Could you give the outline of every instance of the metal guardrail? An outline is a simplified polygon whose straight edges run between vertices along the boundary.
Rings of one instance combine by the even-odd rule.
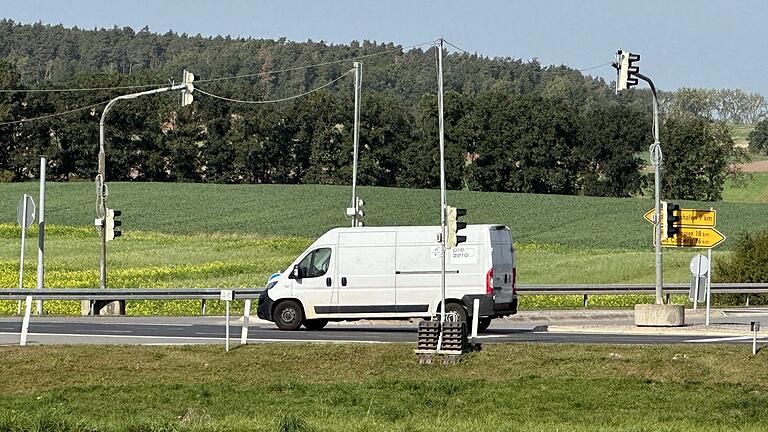
[[[655,286],[650,284],[579,284],[577,285],[522,285],[517,288],[517,293],[521,295],[618,295],[627,294],[642,295],[655,293]],[[768,293],[768,283],[712,283],[711,290],[712,294],[755,294]],[[689,290],[689,284],[678,284],[666,284],[664,290],[665,294],[687,294]]]
[[[230,289],[234,291],[235,299],[252,299],[257,298],[265,288],[165,288],[161,289],[153,288],[111,288],[107,289],[91,288],[49,288],[45,289],[0,289],[0,300],[11,300],[22,299],[30,295],[37,299],[46,300],[162,300],[182,300],[186,299],[205,300],[219,300],[221,289]]]

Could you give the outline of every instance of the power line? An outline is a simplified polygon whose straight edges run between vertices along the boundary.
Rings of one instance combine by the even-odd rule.
[[[612,62],[608,62],[585,68],[581,69],[577,69],[578,71],[583,72],[590,70],[595,69],[602,67],[607,66],[612,64]]]
[[[199,92],[205,95],[218,99],[230,102],[249,104],[265,104],[283,102],[305,96],[327,87],[337,82],[354,71],[354,69],[351,69],[337,78],[318,87],[303,93],[279,99],[267,100],[242,100],[230,98],[210,93],[196,87],[194,92]]]
[[[405,47],[395,48],[375,53],[337,60],[329,61],[311,65],[293,67],[284,69],[248,74],[226,77],[208,79],[196,81],[198,83],[207,83],[228,80],[254,77],[261,76],[266,76],[280,73],[319,67],[363,59],[386,54],[393,52],[407,50],[418,47],[428,45],[433,45],[437,42],[433,40],[434,41],[425,42]]]
[[[70,110],[57,113],[54,113],[42,116],[31,118],[13,121],[0,123],[0,126],[4,126],[8,125],[19,124],[38,120],[61,116],[89,109],[95,108],[95,107],[107,104],[109,102],[108,100],[97,103],[83,107],[77,108]]]
[[[430,41],[403,47],[394,48],[374,53],[342,59],[314,64],[294,67],[277,70],[260,72],[256,73],[199,80],[195,83],[208,83],[229,80],[271,75],[299,70],[314,68],[335,64],[364,59],[399,51],[408,50],[427,45],[434,45],[436,41]],[[29,89],[25,90],[17,89],[0,89],[0,93],[20,93],[24,92],[35,93],[76,92],[123,90],[154,87],[162,87],[168,84],[163,83],[159,84],[153,84],[107,87],[79,88],[51,89]]]

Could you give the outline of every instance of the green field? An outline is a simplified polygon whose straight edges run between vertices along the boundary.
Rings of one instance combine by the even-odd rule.
[[[222,346],[152,347],[77,346],[63,347],[0,347],[0,431],[204,431],[519,431],[763,431],[768,423],[768,364],[765,351],[753,357],[746,346],[610,346],[526,344],[487,345],[455,366],[419,365],[409,345],[311,345],[261,344],[223,352]]]
[[[768,203],[768,173],[750,173],[748,178],[746,184],[737,186],[731,180],[727,181],[723,191],[723,200],[730,202],[757,203]]]
[[[739,125],[735,124],[729,124],[728,126],[731,133],[731,136],[735,145],[743,147],[748,147],[749,142],[747,136],[748,138],[749,133],[753,130],[755,126],[751,124],[743,124]]]
[[[123,210],[123,236],[109,243],[109,287],[262,287],[270,273],[284,269],[316,237],[330,228],[348,223],[343,214],[349,187],[315,186],[118,183],[110,185],[110,206]],[[449,193],[449,202],[469,208],[468,221],[479,223],[502,223],[512,227],[518,258],[520,284],[602,283],[653,283],[654,263],[650,225],[641,215],[652,206],[650,200],[456,191]],[[98,287],[98,238],[94,227],[94,192],[91,183],[48,184],[46,263],[46,287]],[[366,200],[366,222],[371,225],[429,224],[438,222],[438,191],[362,187],[360,193]],[[0,287],[10,288],[18,285],[19,227],[13,224],[16,203],[23,192],[35,195],[36,183],[0,185]],[[714,253],[715,259],[729,255],[728,246],[739,233],[768,228],[768,206],[751,203],[718,203],[718,228],[730,238]],[[157,313],[190,314],[199,312],[199,302],[129,302],[129,313]],[[665,254],[665,280],[672,282],[688,281],[687,265],[694,251],[667,250]],[[521,307],[574,307],[580,304],[579,298],[531,297],[522,299]],[[29,232],[25,286],[35,285],[36,229]],[[651,299],[605,296],[590,300],[593,306],[625,306]],[[50,302],[48,310],[52,313],[77,313],[79,306],[74,302]],[[0,313],[15,313],[16,302],[0,302]],[[712,203],[683,203],[687,206],[709,208]],[[214,303],[208,309],[215,314],[220,308]]]

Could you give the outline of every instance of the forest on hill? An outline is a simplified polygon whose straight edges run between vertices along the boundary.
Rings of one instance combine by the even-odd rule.
[[[338,44],[176,34],[119,28],[89,30],[52,25],[18,23],[0,20],[0,90],[0,104],[0,181],[21,181],[35,177],[38,154],[50,157],[49,177],[56,180],[92,179],[96,174],[100,116],[106,101],[119,95],[180,82],[183,69],[197,75],[196,89],[225,98],[262,103],[235,103],[195,92],[193,105],[181,108],[178,93],[146,97],[116,104],[107,119],[108,180],[240,183],[298,183],[347,184],[351,179],[353,106],[352,59],[363,62],[363,79],[359,183],[366,185],[428,188],[438,186],[436,48],[432,42],[410,47],[367,41]],[[650,92],[638,89],[615,95],[611,84],[566,66],[543,66],[535,60],[494,58],[453,50],[444,54],[445,105],[448,184],[453,189],[618,196],[631,196],[643,190],[647,147],[651,140]],[[683,97],[662,93],[665,122],[662,134],[671,171],[667,189],[686,199],[718,199],[730,163],[737,157],[724,125],[712,121],[749,122],[765,114],[765,102],[742,92],[690,93]],[[89,109],[34,121],[20,121],[85,107]],[[263,103],[310,92],[305,96],[278,103]],[[753,103],[724,104],[725,97]],[[87,87],[88,91],[51,91]],[[685,174],[675,175],[675,167],[684,167]]]

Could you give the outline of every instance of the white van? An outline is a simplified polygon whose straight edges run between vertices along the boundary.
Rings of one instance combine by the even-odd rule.
[[[297,330],[302,324],[309,330],[320,330],[330,321],[365,319],[391,319],[430,318],[440,311],[441,261],[440,246],[436,239],[441,227],[431,226],[401,226],[393,227],[333,228],[319,238],[278,277],[273,279],[259,298],[257,317],[275,322],[281,330]],[[502,225],[470,225],[460,233],[468,240],[448,252],[446,263],[446,320],[467,321],[472,312],[474,299],[480,299],[479,328],[485,331],[493,318],[515,314],[517,309],[515,253],[509,228]]]

